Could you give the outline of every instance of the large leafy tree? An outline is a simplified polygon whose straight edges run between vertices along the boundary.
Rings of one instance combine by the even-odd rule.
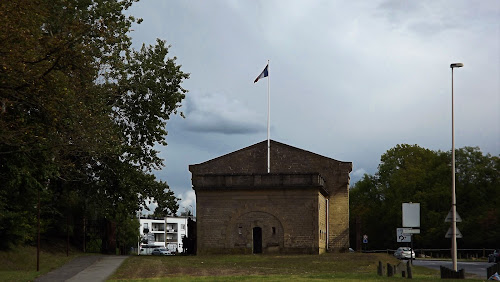
[[[0,2],[0,106],[0,246],[4,247],[12,243],[27,241],[33,238],[37,194],[41,197],[45,221],[42,226],[46,231],[59,228],[57,222],[69,213],[85,216],[99,216],[113,219],[123,218],[123,213],[133,214],[149,197],[154,197],[161,209],[175,212],[178,207],[176,199],[166,183],[156,180],[150,171],[162,167],[162,161],[154,147],[165,144],[165,126],[171,114],[176,114],[186,93],[180,84],[190,76],[182,71],[175,58],[168,58],[168,46],[159,39],[154,46],[143,46],[139,51],[132,49],[129,34],[132,23],[141,21],[123,13],[136,1],[128,0],[17,0]]]
[[[478,147],[465,147],[456,151],[456,162],[457,210],[464,221],[458,225],[464,235],[463,242],[468,246],[476,248],[498,244],[500,219],[500,158],[489,154],[483,155]],[[473,234],[473,236],[466,236],[466,234]]]
[[[361,219],[363,233],[370,234],[370,244],[379,248],[393,248],[396,244],[396,228],[402,227],[402,203],[409,202],[421,203],[421,234],[415,236],[416,247],[431,248],[443,248],[449,246],[449,240],[444,237],[449,225],[443,221],[451,207],[451,156],[450,152],[433,151],[414,145],[403,144],[392,148],[382,155],[378,171],[374,176],[366,175],[354,185],[350,192],[350,212],[352,220]],[[497,227],[500,219],[498,206],[500,199],[499,158],[489,155],[483,155],[478,148],[467,147],[456,150],[457,178],[456,188],[458,203],[457,209],[463,220],[459,227],[465,237],[459,243],[466,247],[492,247],[500,234]],[[354,227],[351,237],[355,241]]]

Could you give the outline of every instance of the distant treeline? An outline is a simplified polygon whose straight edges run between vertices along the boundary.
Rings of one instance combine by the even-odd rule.
[[[402,226],[402,203],[420,203],[420,215],[421,233],[413,236],[414,248],[449,248],[452,241],[444,237],[451,223],[444,221],[451,208],[452,189],[451,162],[451,152],[434,151],[414,145],[403,144],[392,148],[382,155],[378,170],[374,175],[366,175],[350,189],[350,234],[351,246],[355,247],[360,235],[368,234],[369,240],[365,247],[369,249],[395,248],[406,243],[397,243],[396,229]],[[463,221],[456,225],[464,237],[457,240],[459,248],[490,248],[497,247],[500,237],[500,157],[488,154],[484,155],[478,147],[465,147],[456,150],[456,185],[457,211]]]

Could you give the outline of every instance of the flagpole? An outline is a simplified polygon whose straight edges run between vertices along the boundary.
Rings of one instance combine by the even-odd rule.
[[[270,78],[269,74],[267,78],[268,84],[268,113],[267,132],[267,172],[270,173]],[[269,72],[269,61],[268,59],[267,68],[268,74]]]

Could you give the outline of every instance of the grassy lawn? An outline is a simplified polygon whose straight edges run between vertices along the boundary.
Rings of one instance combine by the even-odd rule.
[[[40,252],[39,272],[36,271],[37,252],[36,247],[25,246],[17,247],[10,251],[4,251],[0,252],[0,281],[32,281],[37,277],[61,266],[78,256],[83,254],[72,249],[70,251],[70,256],[66,256],[65,246],[50,245],[50,247],[46,246]]]
[[[130,256],[109,280],[118,281],[124,280],[131,281],[172,281],[253,281],[257,280],[274,281],[284,281],[288,280],[303,281],[319,280],[360,281],[370,280],[383,281],[404,279],[399,272],[394,278],[377,275],[377,269],[378,261],[382,261],[384,266],[388,263],[396,265],[401,262],[388,254],[365,254],[357,253],[335,254],[330,253],[322,255],[227,255],[201,256],[168,256],[164,257],[148,256]],[[412,267],[413,281],[427,281],[440,280],[439,271],[416,267]]]
[[[330,253],[322,255],[224,255],[202,256],[130,256],[109,279],[113,281],[245,281],[285,281],[289,280],[300,281],[326,280],[351,281],[377,281],[402,280],[400,272],[391,278],[377,275],[377,265],[380,260],[385,267],[387,263],[394,265],[401,263],[391,255],[383,254],[367,254],[357,253],[335,254]],[[85,255],[73,249],[68,258],[63,247],[55,247],[47,248],[40,253],[40,272],[36,272],[36,247],[19,247],[9,252],[0,252],[0,281],[32,281],[37,277],[63,265],[78,256]],[[439,271],[418,267],[412,267],[413,281],[432,281],[439,280]]]

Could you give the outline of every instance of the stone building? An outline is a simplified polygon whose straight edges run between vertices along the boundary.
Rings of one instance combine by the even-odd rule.
[[[205,162],[188,166],[192,176],[192,184],[196,194],[197,208],[197,254],[222,253],[297,253],[318,254],[328,251],[343,251],[349,247],[349,174],[352,170],[352,163],[339,161],[271,140],[270,153],[270,173],[267,173],[267,140]]]

